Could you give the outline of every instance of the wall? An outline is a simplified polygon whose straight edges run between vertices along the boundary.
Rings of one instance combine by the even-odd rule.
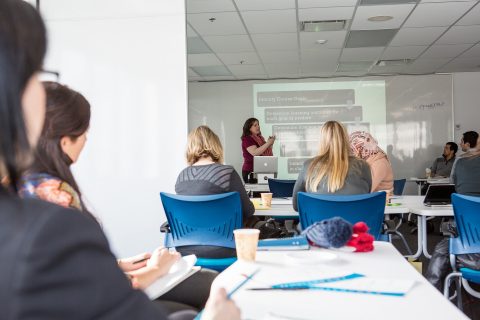
[[[466,72],[462,73],[454,73],[454,115],[455,131],[454,129],[455,142],[459,143],[463,132],[473,130],[480,133],[480,92],[479,88],[480,80],[480,72]]]
[[[444,142],[453,138],[451,77],[447,75],[437,76],[416,76],[384,77],[387,87],[387,132],[387,143],[393,145],[393,150],[385,145],[381,146],[388,152],[394,166],[396,177],[410,177],[423,175],[425,167],[430,166],[433,159],[441,154]],[[189,83],[189,129],[205,123],[218,133],[225,147],[225,163],[232,164],[240,173],[243,159],[241,152],[240,137],[243,123],[248,117],[253,116],[253,83],[276,83],[322,81],[318,79],[302,79],[300,80],[249,81],[225,81],[205,83]],[[442,115],[435,113],[440,110],[434,110],[428,115],[422,115],[422,122],[416,117],[420,112],[414,106],[427,105],[430,101],[434,102],[445,101],[444,109],[448,114],[442,111]],[[416,193],[416,187],[413,183],[407,185],[407,193]],[[371,77],[365,79],[380,79]]]
[[[60,81],[83,93],[90,102],[92,109],[92,118],[86,147],[78,163],[73,166],[75,176],[93,213],[98,216],[115,252],[122,256],[149,251],[161,244],[159,227],[165,218],[159,197],[159,191],[173,192],[177,174],[183,168],[183,156],[187,130],[186,54],[185,35],[185,14],[184,1],[154,0],[142,0],[133,2],[126,0],[41,0],[41,11],[46,19],[49,36],[49,49],[45,69],[59,71],[61,75]]]

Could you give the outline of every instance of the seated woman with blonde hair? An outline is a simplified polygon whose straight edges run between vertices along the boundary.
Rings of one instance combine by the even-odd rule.
[[[255,210],[253,204],[249,198],[239,175],[232,166],[223,164],[224,160],[223,149],[219,138],[208,126],[200,126],[190,132],[188,138],[186,154],[186,159],[189,166],[180,172],[175,187],[176,194],[187,195],[207,195],[224,193],[229,192],[239,192],[242,206],[243,220],[243,225],[248,228],[254,227],[259,219],[253,215]],[[178,250],[183,254],[194,253],[203,257],[216,258],[234,256],[235,250],[226,248],[199,246],[185,246]]]
[[[347,132],[344,126],[340,123],[336,121],[328,121],[320,128],[320,139],[318,155],[313,158],[305,162],[296,182],[293,191],[293,207],[297,212],[297,196],[298,192],[306,192],[324,194],[336,194],[340,195],[361,194],[370,193],[372,183],[370,170],[369,166],[366,162],[351,155]]]
[[[365,160],[370,166],[372,177],[372,185],[371,192],[382,191],[386,191],[393,194],[393,183],[394,177],[392,168],[389,160],[385,152],[378,146],[378,142],[370,133],[363,131],[357,131],[350,134],[350,146],[353,153],[357,158]]]

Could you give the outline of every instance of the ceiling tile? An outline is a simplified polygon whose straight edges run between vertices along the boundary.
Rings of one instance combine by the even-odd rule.
[[[414,61],[409,65],[406,67],[405,71],[408,72],[414,72],[418,70],[420,72],[426,72],[429,70],[433,70],[437,69],[448,62],[450,60],[449,58],[433,59],[423,58],[419,58]]]
[[[204,79],[202,80],[207,81],[214,81],[231,80],[235,80],[235,77],[233,76],[206,76],[202,78]]]
[[[316,63],[320,61],[323,61],[329,64],[331,64],[333,61],[335,64],[338,59],[341,52],[341,50],[339,49],[325,49],[323,50],[311,50],[301,51],[301,60],[302,64],[309,63]]]
[[[297,33],[280,33],[278,34],[255,34],[251,36],[254,43],[258,51],[293,51],[298,50]]]
[[[449,26],[475,4],[475,2],[446,2],[444,3],[422,3],[418,5],[406,22],[404,26],[407,27],[417,27],[440,26]]]
[[[360,0],[359,6],[378,5],[387,5],[402,4],[413,3],[417,3],[420,1],[418,0]]]
[[[188,76],[188,81],[191,82],[202,81],[203,79],[202,77],[196,76]]]
[[[369,74],[391,74],[400,73],[405,69],[405,65],[397,66],[379,66],[375,65],[370,69]]]
[[[231,75],[231,72],[224,66],[200,66],[196,67],[191,67],[192,70],[200,76],[204,77],[211,76],[227,76]]]
[[[392,46],[387,48],[386,49],[383,54],[382,53],[381,59],[386,60],[409,59],[413,59],[419,56],[427,47],[428,46],[413,46],[393,47]]]
[[[471,25],[480,24],[480,4],[478,4],[472,9],[463,17],[455,24],[459,25]]]
[[[298,8],[306,8],[325,7],[323,8],[332,7],[339,7],[350,6],[354,7],[356,5],[357,1],[358,0],[321,0],[323,1],[315,0],[298,0]]]
[[[216,12],[237,11],[231,0],[186,0],[186,9],[187,13],[195,13],[212,12]]]
[[[460,44],[456,45],[434,45],[429,48],[426,52],[422,54],[421,58],[452,58],[457,56],[464,51],[468,49],[472,45],[468,44]]]
[[[250,52],[255,51],[251,43],[250,38],[246,35],[232,35],[230,36],[212,36],[204,37],[205,42],[209,45],[212,50],[217,53],[231,53],[246,52]]]
[[[470,69],[474,71],[473,69],[479,69],[480,65],[480,57],[476,57],[478,58],[458,58],[450,62],[442,68],[442,69],[446,67],[452,67],[464,69]]]
[[[269,52],[263,51],[264,52],[259,52],[259,54],[264,64],[288,63],[298,63],[299,61],[299,56],[298,51],[273,51]]]
[[[359,77],[365,76],[367,73],[366,69],[365,71],[345,71],[347,72],[338,71],[333,74],[334,77],[339,77],[346,76],[350,77],[354,76]]]
[[[299,16],[299,21],[308,21],[331,20],[349,20],[353,17],[354,7],[332,7],[330,8],[318,8],[300,9],[298,10]]]
[[[250,34],[267,33],[280,33],[295,32],[297,31],[296,16],[295,9],[283,10],[261,11],[244,11],[240,13]]]
[[[242,80],[248,80],[263,79],[267,79],[268,77],[268,75],[264,74],[260,75],[252,75],[236,76],[237,79]]]
[[[332,31],[330,32],[300,32],[300,45],[302,50],[312,50],[330,48],[328,49],[342,48],[344,43],[347,32],[345,31]],[[326,44],[319,44],[315,42],[318,40],[327,40]]]
[[[209,66],[220,65],[222,64],[220,60],[219,61],[215,54],[188,54],[188,66],[192,67],[201,66]]]
[[[435,44],[459,44],[466,43],[472,44],[476,43],[480,41],[480,25],[474,25],[470,26],[454,26],[447,31],[441,38],[437,40]]]
[[[208,46],[204,41],[204,40],[198,37],[190,37],[192,38],[187,38],[187,53],[192,54],[206,53],[210,53],[212,52]]]
[[[424,28],[404,28],[400,29],[393,39],[390,45],[395,46],[400,46],[423,45],[429,45],[437,39],[448,27],[426,27]]]
[[[222,61],[223,63],[227,65],[244,64],[260,64],[260,60],[255,52],[244,52],[240,53],[219,53],[218,56]],[[243,61],[243,63],[240,62]]]
[[[261,64],[257,64],[259,65],[232,65],[228,66],[233,75],[261,75],[265,74],[265,70]]]
[[[377,60],[384,49],[384,47],[371,47],[367,48],[345,48],[342,53],[340,61],[372,61]]]
[[[240,11],[257,10],[265,10],[286,9],[295,9],[295,0],[260,0],[262,1],[254,0],[234,0],[237,6]]]
[[[399,28],[413,8],[415,4],[403,4],[399,5],[390,5],[368,6],[362,6],[358,7],[354,18],[351,26],[351,30],[367,30],[390,29],[395,29]],[[390,16],[394,18],[390,20],[382,22],[376,22],[368,21],[368,17],[369,18],[375,16]]]
[[[480,57],[480,44],[477,44],[467,51],[460,56],[459,58],[473,58]]]
[[[269,76],[273,76],[292,75],[298,75],[299,73],[300,68],[298,64],[292,64],[280,63],[278,64],[265,64],[265,67]]]
[[[212,35],[221,35],[242,34],[246,34],[246,31],[237,12],[221,12],[219,13],[207,13],[191,14],[187,14],[187,19],[189,23],[201,36]],[[208,19],[213,19],[213,17],[216,21],[212,22]]]
[[[382,47],[388,45],[396,33],[398,29],[385,29],[381,30],[362,30],[350,31],[345,47],[347,48],[370,47]]]
[[[374,63],[374,61],[356,61],[354,62],[340,62],[337,69],[337,72],[354,71],[368,71],[370,68]]]
[[[198,37],[197,33],[193,30],[191,26],[187,23],[186,28],[187,38],[196,37]]]
[[[311,75],[314,73],[312,72],[319,73],[331,73],[335,72],[337,67],[337,63],[336,61],[327,63],[326,61],[319,61],[315,63],[311,62],[305,62],[301,64],[302,73],[307,73]]]

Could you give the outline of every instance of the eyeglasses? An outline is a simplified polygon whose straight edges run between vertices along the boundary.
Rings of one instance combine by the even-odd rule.
[[[60,78],[60,73],[56,71],[46,70],[41,70],[39,73],[39,77],[41,81],[50,81],[59,82]]]

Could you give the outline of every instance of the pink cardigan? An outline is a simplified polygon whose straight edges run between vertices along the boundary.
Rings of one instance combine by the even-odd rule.
[[[388,190],[391,194],[393,191],[393,179],[394,181],[393,171],[390,163],[387,157],[384,153],[380,152],[365,159],[370,166],[372,177],[372,187],[371,191],[374,192],[384,190]]]

